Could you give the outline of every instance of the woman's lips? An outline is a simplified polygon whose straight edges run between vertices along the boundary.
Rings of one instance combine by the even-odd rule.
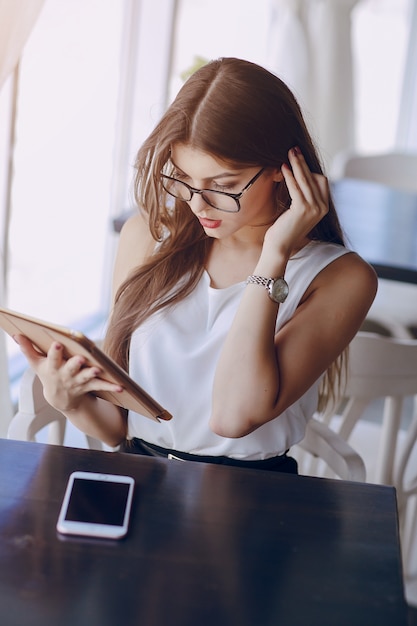
[[[217,228],[221,225],[222,221],[223,220],[214,220],[206,218],[199,217],[200,224],[204,227],[203,228],[213,229]]]

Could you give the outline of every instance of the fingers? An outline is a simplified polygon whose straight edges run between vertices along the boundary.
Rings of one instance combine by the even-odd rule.
[[[101,391],[105,390],[112,391],[122,391],[122,387],[116,383],[111,382],[102,378],[104,372],[100,367],[87,365],[87,360],[83,356],[77,355],[69,359],[65,362],[61,362],[59,368],[60,377],[63,383],[67,388],[71,388],[78,393],[88,393],[92,391]],[[52,369],[59,361],[59,357],[55,356],[52,345],[52,358],[50,362]],[[59,352],[58,345],[54,349]]]
[[[36,369],[37,364],[45,359],[45,355],[38,350],[26,336],[19,334],[13,336],[14,341],[18,344],[22,352],[28,361],[30,366]]]
[[[327,179],[324,175],[311,172],[299,148],[294,148],[289,151],[289,160],[292,168],[283,163],[282,172],[292,201],[317,211],[322,218],[328,211],[329,187]]]
[[[73,400],[91,392],[110,391],[115,393],[123,391],[123,386],[101,378],[104,373],[100,367],[88,365],[85,357],[79,355],[66,359],[63,345],[58,342],[53,342],[48,351],[47,355],[41,353],[28,338],[22,335],[15,335],[14,339],[27,359],[29,364],[37,373],[43,384],[45,397],[47,396],[50,403],[58,408],[71,406]]]
[[[101,369],[95,366],[88,366],[85,358],[81,356],[74,356],[60,366],[60,375],[64,383],[66,383],[75,387],[81,387],[91,381],[100,377],[103,373]]]
[[[291,149],[288,154],[292,170],[285,163],[283,166],[283,174],[285,178],[296,191],[301,192],[306,200],[310,202],[326,199],[326,195],[328,195],[328,187],[327,178],[321,174],[313,174],[309,168],[300,149],[297,147]]]
[[[103,379],[103,372],[100,367],[89,366],[85,357],[78,355],[67,359],[62,344],[58,342],[53,342],[48,351],[47,355],[40,353],[28,338],[22,335],[16,335],[15,339],[32,368],[37,374],[42,384],[44,397],[50,405],[63,412],[78,410],[87,394],[98,394],[104,391],[118,393],[123,391],[123,386]]]

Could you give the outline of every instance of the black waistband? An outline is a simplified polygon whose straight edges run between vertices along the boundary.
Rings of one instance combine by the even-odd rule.
[[[293,458],[288,456],[288,450],[283,454],[262,460],[248,460],[250,461],[236,459],[225,456],[219,456],[197,455],[158,446],[144,441],[138,438],[134,438],[125,442],[121,447],[121,451],[149,456],[156,456],[184,461],[192,461],[240,467],[251,469],[260,469],[276,471],[282,471],[290,473],[297,473],[297,466],[296,462]]]

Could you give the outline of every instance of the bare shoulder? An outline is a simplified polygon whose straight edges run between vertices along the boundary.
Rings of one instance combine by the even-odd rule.
[[[127,219],[120,232],[114,268],[113,281],[113,294],[115,294],[118,288],[133,270],[143,264],[152,253],[156,243],[151,234],[146,219],[139,213]]]
[[[331,279],[338,277],[338,282],[342,281],[348,285],[352,282],[357,285],[358,289],[364,289],[371,292],[375,295],[377,288],[378,279],[375,271],[370,264],[365,261],[364,259],[354,252],[350,252],[340,257],[331,263],[319,274]]]
[[[348,309],[356,308],[358,315],[366,315],[375,297],[377,291],[378,279],[374,269],[362,258],[357,254],[353,252],[349,252],[335,260],[320,272],[312,284],[313,291],[318,290],[321,294],[321,298],[325,294],[334,301],[334,307],[346,305]]]
[[[144,216],[139,212],[127,219],[122,228],[120,234],[120,244],[124,246],[127,245],[137,245],[138,241],[142,243],[146,249],[152,250],[155,243],[150,232],[148,224]]]

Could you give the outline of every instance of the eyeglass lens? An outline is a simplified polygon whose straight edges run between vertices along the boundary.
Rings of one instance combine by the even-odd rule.
[[[235,200],[229,196],[213,190],[205,190],[201,195],[208,204],[214,208],[229,212],[237,212],[239,208]],[[186,201],[190,201],[193,194],[189,188],[181,181],[164,178],[163,181],[163,186],[168,193],[175,197]]]

